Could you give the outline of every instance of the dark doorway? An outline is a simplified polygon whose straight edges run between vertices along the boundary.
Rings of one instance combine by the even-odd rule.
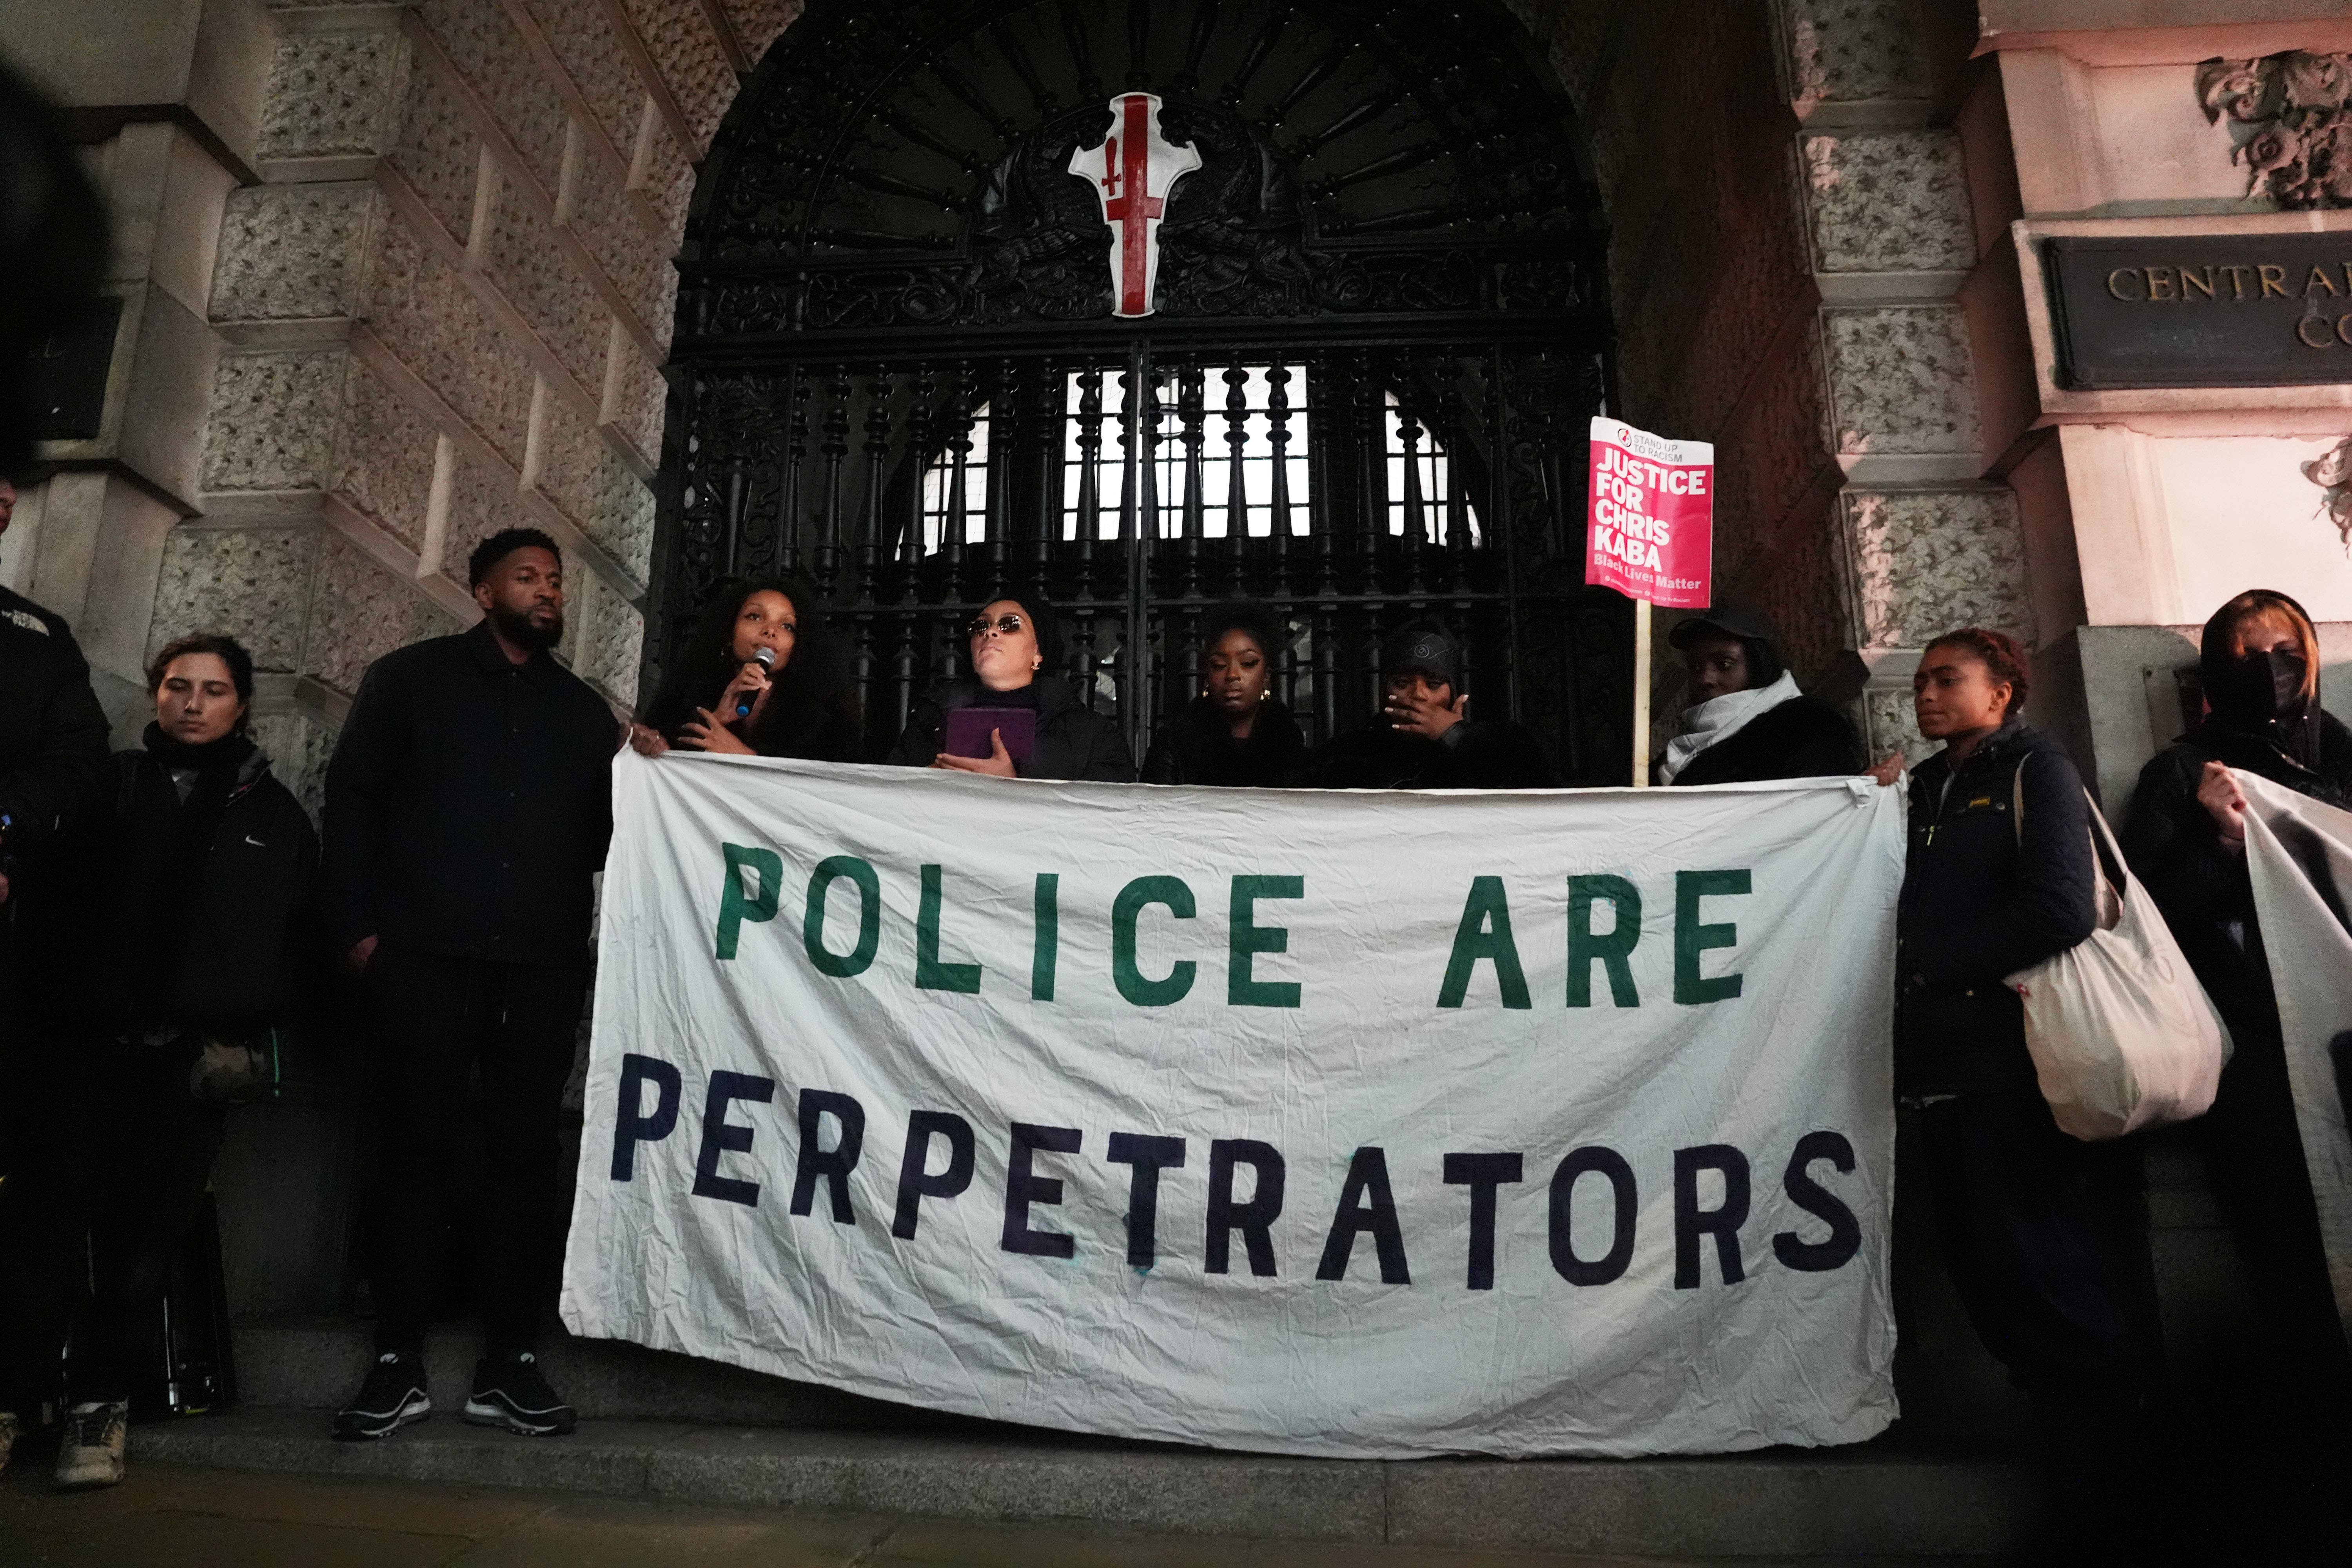
[[[877,748],[897,732],[915,695],[954,668],[961,624],[1007,584],[1048,593],[1071,624],[1068,674],[1095,706],[1119,713],[1139,752],[1154,720],[1196,690],[1202,612],[1226,596],[1265,600],[1289,628],[1276,688],[1318,740],[1372,711],[1380,636],[1412,616],[1437,616],[1465,636],[1474,711],[1511,714],[1542,732],[1571,783],[1623,783],[1630,747],[1630,607],[1580,582],[1586,428],[1606,386],[1610,329],[1601,285],[1603,237],[1570,113],[1523,32],[1499,5],[1236,0],[814,0],[745,85],[703,169],[683,251],[647,675],[716,584],[735,574],[795,569],[815,579],[849,630]],[[1167,198],[1155,315],[1116,317],[1101,206],[1070,160],[1110,128],[1112,93],[1160,94],[1166,136],[1202,159]]]

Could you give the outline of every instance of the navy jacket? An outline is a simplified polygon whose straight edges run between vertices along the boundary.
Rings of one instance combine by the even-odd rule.
[[[1958,1092],[1983,1083],[1987,1070],[2012,1079],[2023,1061],[2022,1010],[2002,978],[2081,942],[2095,927],[2095,864],[2090,846],[2088,806],[2078,773],[2063,750],[2047,737],[2012,721],[1979,745],[1956,771],[1940,752],[1912,773],[1906,868],[1898,908],[1897,1090],[1911,1095]],[[2011,808],[2021,768],[2024,816],[2021,833]]]
[[[325,784],[323,895],[331,950],[339,953],[370,934],[415,952],[553,966],[584,963],[593,913],[592,875],[602,867],[611,832],[610,769],[619,723],[602,698],[543,651],[515,667],[482,623],[465,634],[416,643],[379,658],[364,677],[329,768]]]

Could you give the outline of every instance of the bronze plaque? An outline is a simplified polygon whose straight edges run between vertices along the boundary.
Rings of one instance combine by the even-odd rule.
[[[2352,382],[2352,233],[2336,234],[2133,237],[2054,237],[2044,241],[2061,386],[2080,390],[2261,386]]]

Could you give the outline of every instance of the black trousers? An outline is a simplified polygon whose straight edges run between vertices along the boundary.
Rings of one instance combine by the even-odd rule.
[[[2277,1392],[2305,1420],[2344,1419],[2344,1403],[2352,1391],[2352,1359],[2337,1313],[2279,1026],[2274,1015],[2230,1017],[2234,1049],[2212,1108],[2198,1125],[2213,1190],[2246,1272],[2272,1353],[2264,1360],[2287,1371]]]
[[[2044,1403],[2129,1405],[2138,1396],[2139,1380],[2132,1334],[2102,1246],[2090,1190],[2092,1150],[2059,1130],[2028,1070],[1920,1107],[1906,1118],[1919,1140],[1939,1237],[1956,1287],[1980,1340],[2021,1388]]]
[[[562,1220],[561,1096],[573,1063],[586,983],[586,965],[551,968],[425,954],[386,945],[376,952],[364,978],[376,1016],[376,1210],[371,1275],[378,1310],[377,1349],[418,1353],[441,1299],[451,1220],[463,1204],[477,1248],[476,1298],[490,1355],[531,1350],[552,1302]],[[478,1149],[467,1149],[470,1090],[478,1073]]]
[[[1,1094],[27,1093],[42,1114],[19,1118],[16,1166],[0,1194],[0,1406],[28,1416],[58,1391],[59,1357],[69,1330],[76,1348],[67,1397],[73,1402],[127,1400],[142,1369],[160,1366],[161,1305],[173,1263],[198,1212],[225,1125],[225,1112],[195,1100],[187,1084],[194,1047],[92,1041],[30,1053],[20,1041]]]

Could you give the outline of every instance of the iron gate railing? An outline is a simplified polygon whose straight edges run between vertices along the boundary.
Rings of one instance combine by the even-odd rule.
[[[1015,345],[982,356],[793,360],[690,372],[679,392],[684,430],[677,521],[658,596],[680,625],[723,579],[781,570],[806,575],[845,635],[875,753],[902,728],[914,698],[958,668],[962,628],[976,607],[1008,589],[1044,594],[1059,610],[1067,633],[1063,668],[1090,706],[1119,715],[1139,762],[1155,723],[1198,689],[1202,616],[1227,597],[1262,601],[1287,633],[1274,655],[1276,691],[1318,741],[1376,711],[1381,637],[1410,618],[1434,615],[1464,636],[1474,711],[1529,721],[1573,782],[1618,782],[1629,741],[1623,601],[1580,584],[1584,422],[1600,393],[1598,356],[1489,342],[1302,348],[1277,341],[1177,350],[1136,334],[1124,353]]]

